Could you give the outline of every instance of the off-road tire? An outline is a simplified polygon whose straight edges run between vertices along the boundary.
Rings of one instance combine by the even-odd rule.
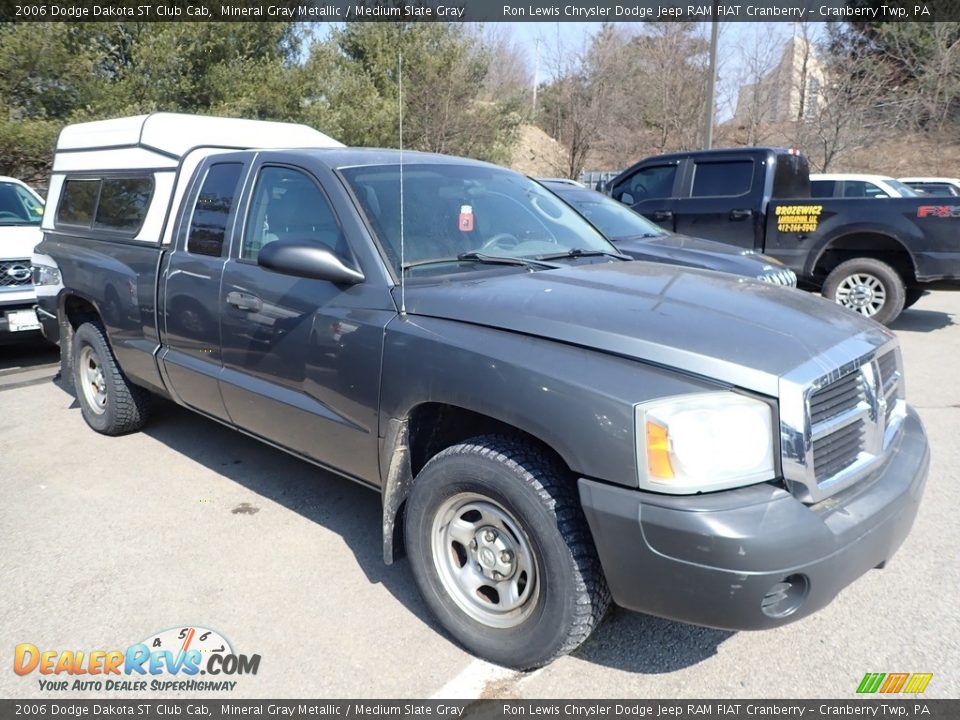
[[[77,329],[73,339],[72,374],[73,387],[85,421],[93,430],[106,435],[120,435],[140,430],[147,420],[150,404],[150,392],[132,383],[121,370],[111,349],[102,326],[96,323],[86,322]],[[84,348],[90,348],[92,355],[102,371],[106,400],[100,413],[93,407],[83,388],[84,380],[80,366]]]
[[[405,508],[405,541],[415,579],[425,602],[446,630],[470,652],[494,663],[521,670],[540,667],[580,646],[600,623],[610,605],[610,594],[578,497],[575,481],[561,464],[532,443],[504,435],[486,435],[449,447],[433,457],[417,475]],[[536,560],[538,595],[525,620],[508,629],[479,622],[462,609],[445,587],[434,559],[433,529],[435,520],[445,504],[464,493],[483,497],[502,507],[516,520]]]
[[[822,290],[823,297],[863,314],[860,310],[838,301],[838,292],[843,284],[849,279],[859,276],[878,282],[883,289],[885,296],[882,303],[870,317],[877,322],[887,325],[895,320],[904,308],[906,288],[903,280],[896,270],[886,263],[873,258],[856,258],[842,263],[831,271],[824,282]]]

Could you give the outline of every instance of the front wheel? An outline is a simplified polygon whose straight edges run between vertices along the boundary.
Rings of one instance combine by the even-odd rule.
[[[547,454],[531,444],[504,436],[484,436],[450,447],[431,459],[419,474],[412,487],[405,514],[405,538],[414,576],[425,602],[447,631],[471,652],[487,660],[516,669],[537,668],[574,649],[586,639],[602,619],[611,598],[571,478]]]
[[[826,298],[885,325],[896,319],[904,308],[906,290],[902,279],[895,269],[882,261],[871,258],[857,258],[842,263],[832,270],[823,284],[822,295]]]

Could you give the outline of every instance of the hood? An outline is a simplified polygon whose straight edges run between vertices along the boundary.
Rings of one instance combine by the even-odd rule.
[[[14,226],[0,224],[0,260],[21,259],[31,259],[34,247],[42,241],[42,229],[36,225],[27,226],[23,225]]]
[[[784,266],[779,261],[743,248],[704,239],[671,233],[657,238],[630,239],[614,242],[618,249],[636,259],[667,263],[742,275],[754,278],[773,268],[778,270]]]
[[[890,341],[893,335],[882,326],[823,299],[802,292],[747,279],[644,262],[610,262],[531,272],[514,272],[429,285],[406,285],[407,313],[483,325],[577,345],[685,371],[771,396],[778,396],[779,378],[843,342],[856,353],[848,358],[835,352],[824,368],[825,373]]]

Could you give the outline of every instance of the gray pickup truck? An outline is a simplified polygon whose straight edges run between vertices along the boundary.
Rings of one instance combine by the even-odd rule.
[[[425,603],[452,637],[478,656],[518,669],[541,666],[585,641],[611,604],[691,623],[730,629],[765,629],[797,620],[827,605],[849,582],[890,560],[911,529],[926,480],[930,454],[922,423],[905,402],[900,349],[892,332],[824,300],[763,282],[624,259],[593,227],[536,182],[497,166],[446,156],[336,147],[289,150],[216,147],[244,135],[212,128],[206,143],[164,140],[163,123],[194,125],[178,116],[143,117],[133,140],[111,130],[119,154],[105,159],[103,127],[88,132],[92,158],[83,160],[86,125],[61,135],[39,251],[55,259],[65,287],[44,308],[59,319],[44,330],[59,341],[84,419],[105,435],[132,432],[144,425],[155,393],[381,493],[384,560],[391,564],[404,550]],[[122,166],[131,147],[159,158]],[[246,142],[264,143],[270,134],[256,130]]]

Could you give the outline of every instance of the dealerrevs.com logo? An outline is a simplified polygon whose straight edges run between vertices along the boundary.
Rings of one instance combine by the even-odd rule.
[[[21,676],[38,675],[39,690],[50,691],[232,691],[238,683],[231,678],[241,675],[257,675],[261,658],[259,654],[236,654],[227,640],[215,631],[200,627],[169,628],[123,650],[70,650],[42,649],[31,643],[17,644],[14,654],[14,672]]]

